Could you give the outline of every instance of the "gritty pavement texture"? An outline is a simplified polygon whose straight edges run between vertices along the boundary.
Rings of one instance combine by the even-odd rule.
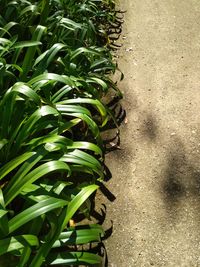
[[[105,242],[108,251],[109,267],[156,266],[177,267],[181,266],[190,267],[200,266],[200,108],[200,0],[123,0],[120,7],[127,11],[125,15],[122,36],[123,47],[118,51],[118,62],[120,67],[125,74],[125,80],[119,84],[124,94],[123,104],[127,113],[127,121],[122,124],[121,131],[121,149],[107,154],[107,163],[112,173],[112,178],[106,185],[116,197],[115,201],[111,203],[106,198],[102,200],[107,206],[107,221],[113,220],[113,235]]]

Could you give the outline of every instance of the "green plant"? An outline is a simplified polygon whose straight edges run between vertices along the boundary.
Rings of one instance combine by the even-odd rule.
[[[98,189],[97,181],[101,182],[104,177],[103,161],[104,157],[104,149],[100,132],[100,128],[104,127],[109,120],[115,120],[111,111],[103,102],[102,98],[112,89],[121,98],[121,93],[108,75],[116,70],[116,64],[113,63],[112,56],[105,43],[100,48],[102,33],[107,39],[106,26],[113,20],[115,15],[113,2],[96,0],[76,1],[55,0],[29,1],[0,1],[0,112],[1,116],[0,127],[0,255],[10,254],[15,265],[19,267],[34,267],[54,265],[64,265],[95,264],[101,262],[101,257],[91,252],[85,245],[94,242],[100,242],[104,234],[102,227],[98,225],[70,226],[70,219],[75,220],[77,215],[81,213],[88,218],[92,204],[94,192]],[[109,16],[105,10],[109,10]],[[104,32],[101,32],[105,24]]]

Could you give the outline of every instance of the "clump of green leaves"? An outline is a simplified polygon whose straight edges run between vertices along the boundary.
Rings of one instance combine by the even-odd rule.
[[[99,0],[71,1],[73,0],[12,1],[0,0],[0,112],[1,116],[0,125],[0,256],[10,255],[16,267],[35,267],[55,265],[63,266],[84,264],[84,265],[101,263],[101,257],[89,251],[83,245],[95,242],[100,242],[104,232],[101,226],[93,224],[82,226],[71,226],[69,222],[79,213],[87,217],[90,212],[91,204],[91,197],[98,188],[97,182],[103,181],[104,175],[103,163],[104,157],[104,149],[100,132],[100,128],[105,126],[109,120],[114,119],[112,113],[102,100],[110,90],[114,90],[117,95],[121,98],[121,93],[108,75],[115,71],[117,67],[108,48],[108,36],[107,29],[115,19],[114,1]]]

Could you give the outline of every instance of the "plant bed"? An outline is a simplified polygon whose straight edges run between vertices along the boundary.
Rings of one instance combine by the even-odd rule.
[[[95,192],[104,179],[105,173],[103,164],[104,160],[105,149],[101,135],[101,131],[111,120],[117,125],[113,112],[104,102],[103,98],[112,90],[117,97],[121,99],[121,94],[115,83],[109,77],[110,73],[116,71],[117,65],[113,61],[110,51],[111,42],[109,38],[109,31],[117,22],[114,2],[101,0],[71,1],[54,0],[50,1],[24,1],[0,1],[0,111],[1,117],[0,128],[0,256],[2,260],[9,258],[13,266],[24,267],[84,265],[92,265],[101,263],[101,257],[90,249],[92,243],[96,244],[102,240],[104,232],[101,226],[91,223],[81,226],[76,223],[78,216],[89,219]]]

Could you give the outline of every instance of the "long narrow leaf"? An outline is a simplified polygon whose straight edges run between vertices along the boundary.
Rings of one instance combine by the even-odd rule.
[[[9,226],[9,233],[11,233],[23,225],[32,220],[54,209],[56,209],[67,205],[69,203],[68,202],[62,199],[58,199],[50,197],[49,198],[38,203],[23,211],[10,220],[8,224]]]
[[[23,235],[21,236],[16,236],[8,238],[1,240],[0,241],[0,255],[2,255],[9,252],[16,251],[28,246],[38,246],[39,244],[38,238],[36,236],[30,235]]]

